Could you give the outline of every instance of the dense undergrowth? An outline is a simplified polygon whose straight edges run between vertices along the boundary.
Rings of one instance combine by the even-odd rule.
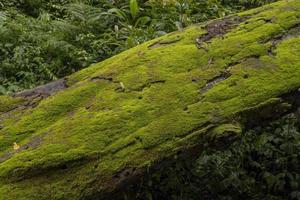
[[[270,0],[190,0],[149,1],[143,0],[138,1],[130,0],[53,0],[49,1],[43,0],[2,0],[0,6],[0,95],[33,87],[63,77],[88,66],[103,60],[131,47],[169,32],[181,29],[193,23],[201,22],[209,19],[221,17],[228,14],[274,1]]]
[[[257,127],[242,134],[241,138],[229,146],[226,150],[214,147],[207,148],[195,161],[188,160],[184,162],[176,162],[169,168],[153,172],[139,187],[138,193],[128,198],[151,199],[202,200],[216,200],[263,199],[273,200],[290,199],[300,200],[300,170],[299,166],[300,154],[300,126],[299,115],[291,114],[278,121],[269,124],[263,127]]]

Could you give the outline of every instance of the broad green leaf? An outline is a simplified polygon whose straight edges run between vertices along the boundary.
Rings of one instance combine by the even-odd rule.
[[[130,0],[130,11],[132,18],[136,18],[137,15],[139,11],[139,8],[137,0]]]

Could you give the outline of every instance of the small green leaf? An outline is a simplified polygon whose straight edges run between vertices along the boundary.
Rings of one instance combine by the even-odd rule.
[[[130,0],[130,11],[132,18],[136,18],[137,15],[139,11],[139,6],[137,0]]]

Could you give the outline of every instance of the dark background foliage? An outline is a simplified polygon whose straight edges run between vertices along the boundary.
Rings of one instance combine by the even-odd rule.
[[[275,122],[273,122],[263,127],[257,127],[242,134],[240,139],[229,146],[223,149],[211,147],[202,152],[196,160],[187,159],[183,162],[175,162],[169,167],[158,170],[150,171],[149,176],[145,179],[137,187],[130,198],[145,199],[195,200],[237,200],[244,199],[259,200],[263,199],[270,200],[300,200],[300,119],[299,114],[291,114]]]

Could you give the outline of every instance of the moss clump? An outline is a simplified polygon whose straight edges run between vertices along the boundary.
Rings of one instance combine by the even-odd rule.
[[[242,132],[242,128],[237,124],[221,124],[221,125],[213,129],[211,136],[215,139],[218,139],[218,137],[227,137],[231,135],[239,136]]]
[[[113,189],[119,181],[128,177],[120,172],[131,169],[144,168],[164,158],[206,141],[208,133],[213,135],[212,129],[220,137],[228,132],[237,134],[241,131],[235,118],[240,114],[262,103],[268,103],[284,94],[300,87],[300,38],[298,34],[289,35],[289,31],[299,23],[300,11],[300,2],[295,1],[284,1],[241,14],[244,20],[231,27],[227,34],[217,36],[206,42],[206,49],[196,47],[196,39],[206,36],[205,24],[193,26],[181,32],[176,32],[138,46],[98,64],[67,77],[69,88],[41,101],[35,108],[28,108],[18,119],[14,116],[6,116],[3,120],[4,128],[0,130],[0,193],[0,199],[82,199]],[[13,142],[20,144],[20,150],[16,151],[12,149]],[[283,40],[273,40],[281,35]],[[161,44],[152,48],[157,43]],[[128,176],[132,175],[132,170]]]
[[[0,114],[3,113],[7,112],[17,107],[18,105],[24,101],[23,99],[19,98],[15,98],[8,96],[0,96]]]

